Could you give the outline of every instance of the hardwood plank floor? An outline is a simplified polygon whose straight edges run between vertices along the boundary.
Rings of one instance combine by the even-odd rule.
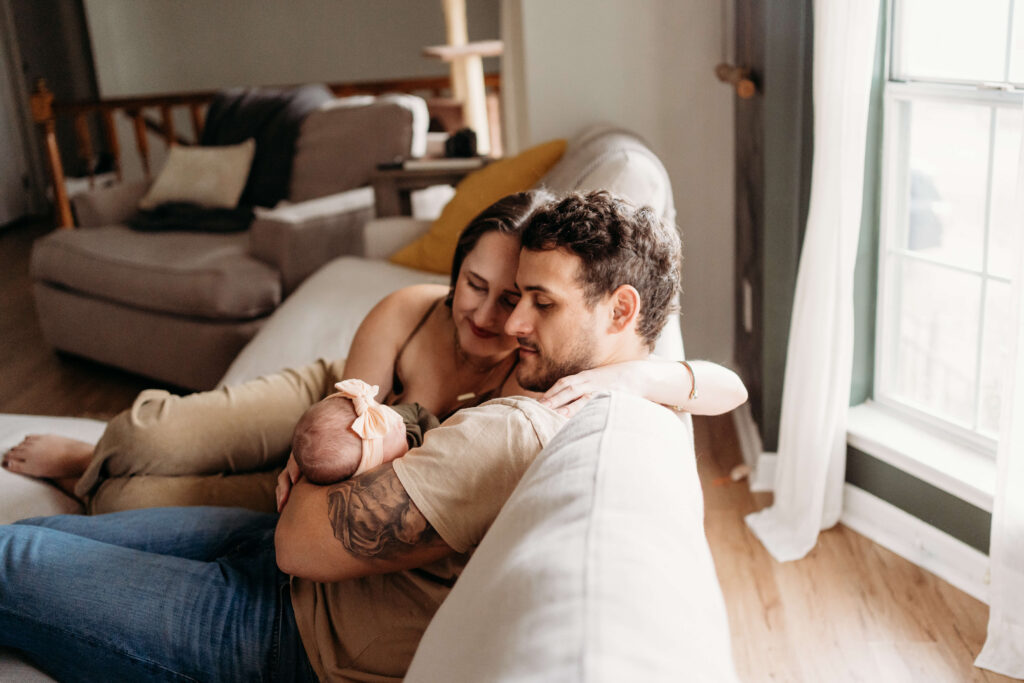
[[[771,494],[751,494],[745,482],[720,482],[742,458],[731,417],[694,418],[698,468],[705,494],[706,530],[727,605],[738,673],[743,681],[868,681],[874,683],[918,682],[1015,681],[972,666],[985,640],[988,606],[840,524],[821,534],[816,548],[800,562],[777,563],[744,524],[743,517],[770,504]]]
[[[823,533],[816,548],[802,561],[784,564],[775,562],[745,526],[743,516],[770,503],[770,495],[750,493],[745,482],[715,485],[742,459],[730,416],[694,419],[698,464],[706,501],[706,529],[728,608],[736,667],[743,681],[869,682],[873,683],[1012,680],[973,667],[972,663],[984,640],[988,607],[841,525]],[[50,229],[39,222],[0,231],[0,412],[106,418],[129,406],[137,391],[155,384],[149,380],[67,355],[58,355],[46,346],[36,320],[28,273],[28,256],[32,240]]]

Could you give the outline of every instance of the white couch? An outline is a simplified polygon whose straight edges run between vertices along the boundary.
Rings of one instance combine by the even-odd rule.
[[[409,673],[409,681],[664,680],[735,681],[724,605],[703,528],[703,500],[696,471],[691,422],[653,404],[625,395],[608,395],[592,401],[539,456],[495,522],[427,632]],[[220,383],[229,385],[320,357],[344,357],[358,324],[376,301],[393,290],[416,282],[448,280],[379,260],[423,230],[427,223],[389,218],[367,226],[364,255],[337,258],[309,278],[276,311],[235,360]],[[594,127],[579,135],[543,183],[556,190],[606,188],[656,206],[662,215],[675,216],[666,174],[655,156],[627,132]],[[24,517],[77,511],[77,504],[53,488],[0,470],[0,524]],[[53,432],[95,441],[103,423],[79,419],[0,415],[0,451],[32,432]],[[50,680],[11,653],[0,653],[0,680]],[[678,318],[672,315],[656,349],[660,356],[684,357]]]

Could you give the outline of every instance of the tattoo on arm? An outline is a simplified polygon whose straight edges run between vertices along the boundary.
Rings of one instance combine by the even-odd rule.
[[[389,463],[365,474],[330,487],[328,491],[328,513],[335,536],[351,554],[361,557],[385,559],[394,559],[415,548],[441,546],[445,543],[409,497],[394,471],[393,466]]]

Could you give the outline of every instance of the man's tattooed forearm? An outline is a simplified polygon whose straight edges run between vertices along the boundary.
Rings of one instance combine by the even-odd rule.
[[[385,559],[393,559],[414,548],[440,545],[444,543],[410,498],[389,463],[358,477],[332,486],[328,491],[328,513],[335,536],[352,555]]]

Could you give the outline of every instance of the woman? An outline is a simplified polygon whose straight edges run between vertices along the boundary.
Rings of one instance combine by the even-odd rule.
[[[355,377],[379,386],[381,403],[416,402],[443,419],[457,410],[502,395],[534,395],[517,385],[514,374],[517,340],[504,332],[504,324],[519,297],[515,284],[520,230],[551,195],[540,190],[506,196],[477,216],[461,234],[454,255],[450,286],[418,285],[401,289],[382,300],[367,316],[356,333],[347,360],[315,364],[220,390],[178,397],[157,389],[142,392],[131,409],[112,419],[97,446],[57,436],[30,436],[5,454],[2,465],[12,471],[53,480],[86,501],[91,513],[171,505],[234,505],[269,511],[280,509],[298,472],[291,461],[278,478],[277,470],[287,454],[294,426],[305,409],[331,392],[335,381]],[[744,386],[731,371],[711,363],[694,362],[687,368],[672,362],[651,360],[605,367],[563,379],[540,398],[551,407],[570,415],[596,390],[616,388],[697,414],[727,412],[747,399]]]

